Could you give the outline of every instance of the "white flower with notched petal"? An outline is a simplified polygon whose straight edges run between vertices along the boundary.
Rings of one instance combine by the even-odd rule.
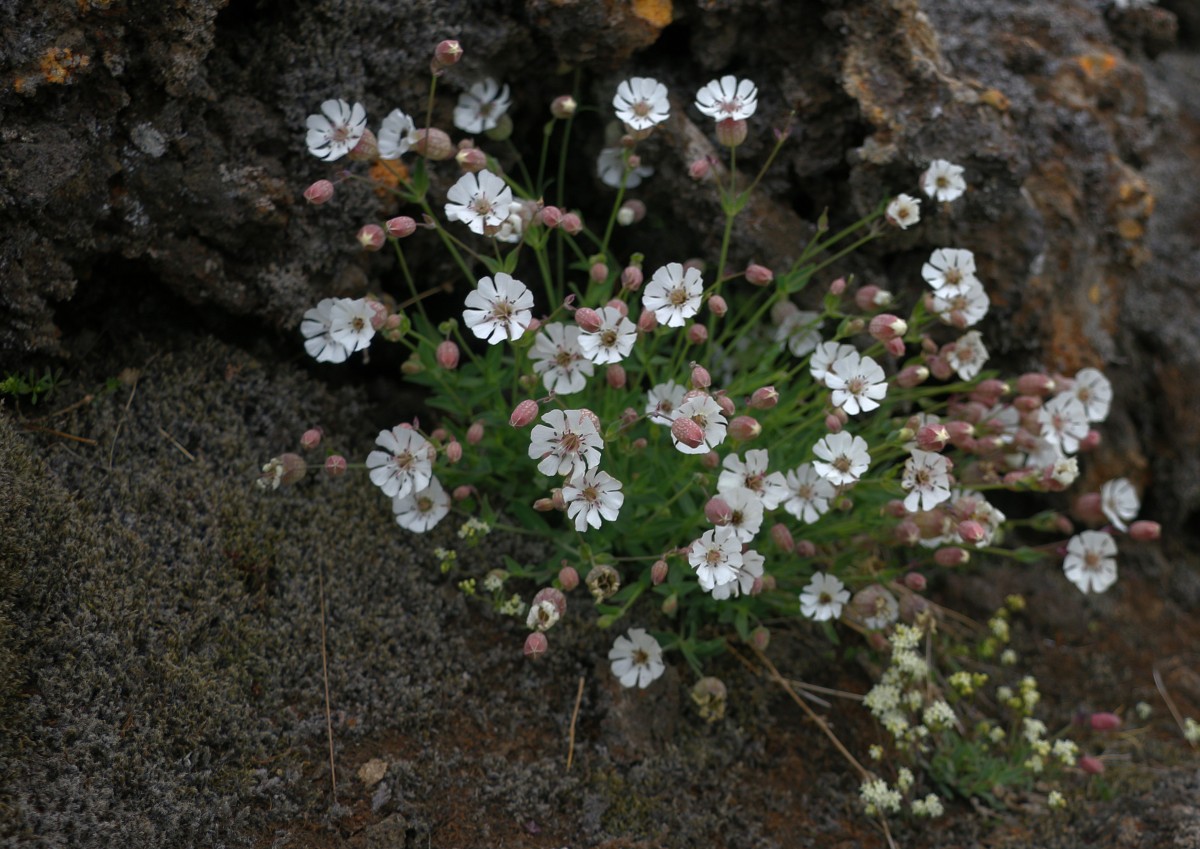
[[[823,322],[819,313],[808,311],[798,311],[787,314],[775,329],[774,341],[778,343],[786,343],[789,350],[795,357],[802,357],[816,350],[822,342],[820,332]]]
[[[733,529],[726,527],[718,527],[705,533],[689,547],[688,559],[691,566],[696,572],[702,588],[706,591],[711,591],[717,586],[736,580],[743,563],[741,543]]]
[[[486,339],[489,344],[497,344],[506,340],[511,342],[520,338],[532,320],[533,295],[522,282],[503,272],[497,272],[494,278],[484,277],[479,280],[477,289],[468,294],[465,300],[464,322],[477,338]]]
[[[678,408],[675,418],[689,418],[701,427],[703,434],[702,440],[698,445],[691,447],[675,438],[674,431],[672,437],[676,449],[685,454],[706,454],[724,441],[727,434],[727,421],[720,406],[712,397],[705,395],[694,397],[684,401]]]
[[[734,75],[727,75],[718,80],[712,80],[699,90],[696,96],[696,107],[704,115],[718,121],[727,120],[744,120],[749,118],[755,113],[757,105],[757,90],[754,83],[749,79],[738,80]]]
[[[572,479],[599,465],[603,441],[590,415],[584,410],[551,410],[542,416],[543,424],[534,425],[531,434],[531,442],[528,452],[530,458],[539,460],[538,470],[546,475],[562,475]]]
[[[459,129],[467,133],[475,134],[485,132],[496,127],[510,105],[510,92],[508,84],[501,86],[495,79],[488,78],[476,83],[460,95],[453,114],[453,124]]]
[[[1073,454],[1078,450],[1079,442],[1086,437],[1088,430],[1088,422],[1084,406],[1072,393],[1064,392],[1055,396],[1038,411],[1038,419],[1042,426],[1041,437],[1066,454]]]
[[[651,78],[634,77],[619,84],[613,103],[617,118],[623,122],[632,132],[648,130],[667,119],[669,112],[668,92],[666,86]]]
[[[500,177],[486,170],[475,173],[465,173],[447,192],[448,202],[444,209],[447,219],[451,221],[459,221],[467,225],[472,232],[483,235],[488,228],[499,228],[509,215],[513,198],[511,190]]]
[[[737,577],[730,581],[713,587],[711,591],[712,597],[716,600],[724,600],[731,597],[736,598],[742,594],[751,594],[756,580],[762,577],[765,558],[754,549],[748,549],[742,552],[742,564],[736,571]]]
[[[621,147],[606,147],[600,151],[597,161],[597,173],[604,184],[614,188],[620,188],[623,180],[625,188],[631,189],[640,185],[645,178],[653,175],[654,168],[647,165],[639,165],[634,168],[628,168],[625,156],[625,149]]]
[[[1104,514],[1115,527],[1124,533],[1128,531],[1127,523],[1133,521],[1137,516],[1140,509],[1140,500],[1136,490],[1130,481],[1125,478],[1119,478],[1106,482],[1101,488],[1101,508]]]
[[[929,511],[951,497],[949,472],[951,467],[950,462],[946,457],[932,452],[914,449],[905,464],[901,484],[908,494],[904,500],[904,508],[910,512]]]
[[[920,200],[905,194],[900,194],[890,202],[885,211],[885,216],[888,222],[901,229],[906,229],[920,221]]]
[[[583,332],[579,337],[579,345],[585,357],[593,363],[604,364],[619,362],[629,355],[637,336],[637,326],[614,307],[605,307],[597,311],[601,319],[601,325],[598,330],[591,332]]]
[[[321,114],[310,115],[305,123],[308,129],[306,141],[310,153],[325,161],[334,161],[349,153],[361,139],[366,129],[366,113],[361,104],[356,103],[352,106],[344,100],[326,100],[321,105]]]
[[[603,521],[615,521],[624,500],[621,482],[612,477],[607,473],[593,468],[580,476],[569,481],[562,489],[562,496],[567,506],[567,517],[573,520],[577,531],[584,532],[589,525],[594,528],[599,528]]]
[[[746,488],[758,496],[766,510],[776,509],[789,493],[783,474],[779,472],[767,473],[769,457],[767,449],[751,449],[746,451],[744,461],[735,454],[731,454],[725,457],[722,464],[723,470],[719,476],[717,484],[718,492],[725,492],[738,488]]]
[[[417,141],[415,125],[414,120],[401,110],[395,109],[383,120],[378,137],[378,154],[380,159],[389,160],[398,159],[410,149]]]
[[[965,249],[940,248],[933,251],[929,261],[922,266],[922,276],[932,289],[939,291],[946,289],[957,290],[971,281],[977,280],[974,256],[972,252]]]
[[[333,341],[341,345],[350,353],[367,348],[373,338],[375,331],[372,321],[374,312],[365,299],[350,299],[345,298],[336,300],[330,309],[330,323],[329,334]]]
[[[334,340],[330,332],[332,324],[332,309],[337,299],[327,298],[320,301],[316,307],[305,311],[301,325],[301,331],[305,338],[304,346],[307,353],[319,362],[341,363],[347,359],[350,352],[342,345]]]
[[[743,487],[738,487],[720,493],[720,497],[724,500],[730,509],[730,519],[726,526],[732,529],[743,543],[751,542],[761,528],[764,516],[764,505],[756,493]]]
[[[608,655],[613,673],[624,687],[630,688],[636,686],[643,689],[663,674],[665,666],[662,660],[662,649],[658,642],[643,629],[633,627],[627,632],[629,637],[621,636],[617,637]]]
[[[945,287],[933,294],[930,300],[931,309],[943,322],[956,327],[963,328],[975,325],[985,317],[991,304],[981,282],[973,278],[958,287]]]
[[[811,580],[800,595],[801,611],[803,615],[816,621],[826,621],[840,618],[844,605],[850,600],[850,593],[837,577],[818,571],[812,575]]]
[[[933,161],[921,177],[921,187],[926,195],[940,202],[950,202],[962,196],[966,189],[966,183],[963,175],[964,171],[962,167],[941,159]]]
[[[554,322],[544,326],[535,338],[534,345],[529,354],[535,372],[542,375],[543,384],[547,390],[561,396],[576,393],[584,389],[587,379],[595,373],[593,363],[585,358],[580,343],[581,329],[576,326]]]
[[[418,533],[424,533],[430,530],[448,514],[452,500],[436,477],[432,477],[428,486],[421,490],[412,492],[404,496],[398,496],[393,499],[393,508],[396,522],[403,528]]]
[[[1102,372],[1094,368],[1083,368],[1074,377],[1073,394],[1084,406],[1088,421],[1095,423],[1102,422],[1107,418],[1113,397],[1112,385]]]
[[[1100,531],[1085,530],[1069,540],[1063,566],[1066,577],[1071,581],[1084,593],[1092,592],[1101,593],[1107,590],[1117,579],[1117,565],[1116,561],[1117,547],[1115,540],[1109,535]]]
[[[962,380],[967,381],[973,380],[977,376],[989,357],[989,353],[983,343],[981,333],[973,330],[964,334],[951,345],[946,347],[946,360]]]
[[[857,481],[869,466],[870,460],[868,445],[861,436],[854,436],[844,431],[822,437],[814,447],[814,454],[820,459],[812,463],[819,475],[836,486],[851,484]]]
[[[643,306],[654,312],[658,323],[671,327],[682,327],[688,318],[695,316],[700,309],[703,290],[703,283],[699,269],[690,266],[686,271],[681,263],[669,263],[656,271],[643,291]]]
[[[847,415],[856,415],[861,412],[869,412],[878,408],[880,402],[887,394],[886,374],[872,357],[860,355],[856,350],[834,361],[825,377],[825,385],[832,390],[831,404],[835,407],[840,407]]]
[[[383,493],[391,498],[403,497],[413,492],[422,490],[429,486],[432,475],[432,460],[433,446],[413,429],[398,425],[394,429],[381,431],[375,443],[386,451],[373,451],[368,455],[366,463],[371,481],[382,489]]]
[[[670,379],[666,383],[656,385],[648,391],[648,403],[644,409],[650,422],[664,426],[669,427],[678,414],[678,408],[683,402],[687,391],[685,387],[677,384]]]
[[[854,346],[834,341],[822,342],[813,349],[809,364],[810,373],[815,381],[824,385],[831,366],[839,360],[858,351]]]
[[[812,463],[804,463],[788,472],[785,478],[789,496],[784,503],[784,509],[790,514],[808,524],[814,523],[829,510],[830,502],[836,495],[834,485],[817,473]]]

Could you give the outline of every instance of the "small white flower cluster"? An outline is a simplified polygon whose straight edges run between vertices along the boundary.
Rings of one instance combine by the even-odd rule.
[[[892,813],[898,813],[901,809],[903,796],[900,791],[889,786],[885,780],[877,778],[863,782],[860,788],[860,798],[864,806],[865,813],[870,816]]]
[[[448,514],[451,501],[450,496],[432,472],[432,465],[437,453],[436,447],[414,429],[404,424],[389,430],[383,430],[377,437],[376,444],[386,450],[369,452],[366,463],[370,478],[391,499],[395,520],[403,528],[420,534],[429,531]]]
[[[928,751],[930,734],[956,726],[958,721],[952,707],[945,701],[928,695],[929,666],[919,651],[924,632],[922,628],[901,623],[896,625],[891,636],[891,660],[878,682],[865,696],[864,704],[891,735],[898,748],[923,753]]]
[[[301,325],[301,331],[305,338],[305,351],[319,362],[341,363],[345,361],[351,353],[367,348],[375,334],[376,311],[367,299],[328,298],[320,301],[316,307],[305,312]]]

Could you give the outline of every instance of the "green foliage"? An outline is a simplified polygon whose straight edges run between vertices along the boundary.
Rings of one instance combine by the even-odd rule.
[[[40,399],[51,397],[65,382],[62,377],[62,369],[52,370],[46,366],[39,376],[36,369],[31,368],[26,372],[8,372],[0,383],[0,395],[6,395],[18,400],[26,400],[32,405],[36,405]]]

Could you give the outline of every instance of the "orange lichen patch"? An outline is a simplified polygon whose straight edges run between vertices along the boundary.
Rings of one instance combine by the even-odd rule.
[[[1120,236],[1126,240],[1133,241],[1140,239],[1145,234],[1145,229],[1139,221],[1130,218],[1126,218],[1118,222],[1117,229]]]
[[[388,197],[404,182],[408,182],[409,172],[406,166],[399,160],[377,160],[372,166],[369,172],[371,178],[376,184],[376,193],[382,197]]]
[[[1108,74],[1115,70],[1118,64],[1118,59],[1114,54],[1106,53],[1088,54],[1076,57],[1075,61],[1087,76],[1094,79]]]
[[[87,67],[90,62],[89,56],[83,55],[75,55],[70,49],[53,47],[44,53],[39,63],[39,69],[46,81],[55,84],[65,84],[77,70]]]
[[[1001,92],[997,89],[992,88],[985,91],[980,94],[980,101],[985,104],[1001,112],[1008,112],[1010,103],[1009,99]]]
[[[664,28],[672,22],[672,0],[632,0],[632,11],[635,16],[657,28]]]

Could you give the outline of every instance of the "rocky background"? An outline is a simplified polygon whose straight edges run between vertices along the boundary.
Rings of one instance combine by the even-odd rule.
[[[1157,698],[1148,671],[1157,664],[1181,707],[1200,709],[1195,647],[1200,506],[1200,316],[1195,285],[1200,276],[1200,14],[1188,0],[1123,11],[1092,0],[965,2],[961,0],[663,0],[219,1],[9,0],[0,5],[0,358],[2,371],[60,369],[66,381],[47,406],[0,409],[0,838],[5,846],[726,846],[883,845],[855,808],[852,776],[772,686],[730,664],[731,718],[710,729],[686,709],[686,684],[670,677],[644,695],[617,692],[599,659],[606,640],[580,623],[562,632],[543,665],[519,658],[520,629],[482,615],[438,575],[432,547],[451,543],[451,532],[416,541],[390,533],[382,502],[348,481],[315,481],[266,499],[248,487],[258,465],[319,421],[351,455],[420,401],[399,391],[393,362],[343,369],[317,368],[303,356],[296,330],[301,313],[322,297],[397,286],[390,264],[356,250],[353,232],[390,211],[368,191],[349,188],[320,210],[304,205],[299,191],[331,170],[303,149],[303,119],[328,97],[363,101],[372,117],[424,103],[431,46],[458,37],[467,55],[442,81],[453,92],[485,72],[513,84],[518,141],[538,138],[548,102],[580,81],[585,100],[605,106],[617,81],[634,73],[662,79],[676,96],[671,123],[649,151],[658,173],[639,190],[656,228],[649,264],[716,249],[721,215],[713,197],[684,174],[707,141],[686,107],[697,86],[727,71],[758,81],[758,127],[783,126],[793,109],[792,139],[736,233],[734,259],[782,265],[800,248],[821,210],[846,223],[890,193],[909,189],[932,157],[966,165],[970,194],[846,266],[863,280],[906,291],[932,247],[970,246],[994,301],[984,334],[995,357],[1013,369],[1102,367],[1115,383],[1118,403],[1086,468],[1090,484],[1126,474],[1143,490],[1143,513],[1164,523],[1164,543],[1124,562],[1118,587],[1096,601],[1074,595],[1031,609],[1027,635],[1040,675],[1058,677],[1059,716]],[[1159,701],[1159,716],[1138,755],[1154,767],[1111,780],[1111,792],[1056,820],[1018,803],[999,818],[973,814],[965,802],[931,830],[899,833],[902,845],[1162,846],[1200,844],[1199,779]],[[995,569],[945,581],[944,594],[980,616],[1008,591],[1061,592],[1039,576]],[[781,635],[771,653],[798,677],[863,689],[819,665],[819,644]],[[324,597],[338,788],[330,789],[320,648]],[[590,167],[603,136],[600,120],[568,183],[581,199],[599,194]],[[585,681],[573,769],[566,770],[566,739],[579,678]],[[417,246],[414,264],[432,287],[453,274]],[[739,151],[739,161],[760,161],[773,141],[765,131]],[[838,728],[866,746],[873,731],[848,716]],[[449,126],[449,95],[434,120]]]

